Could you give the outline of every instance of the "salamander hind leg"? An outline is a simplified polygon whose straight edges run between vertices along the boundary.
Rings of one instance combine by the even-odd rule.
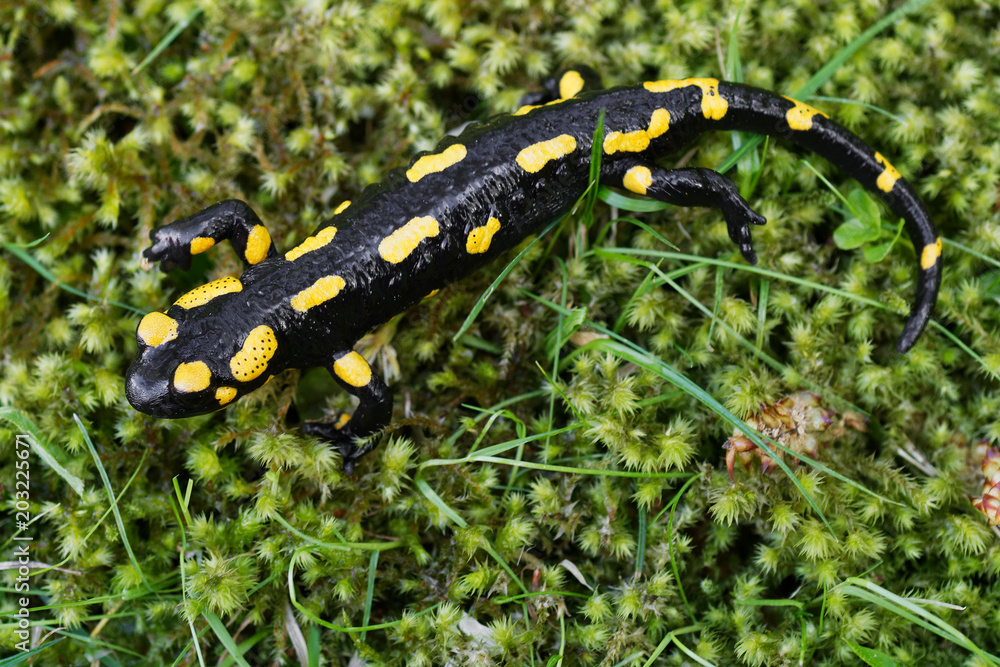
[[[269,233],[253,210],[246,203],[239,200],[228,200],[209,207],[195,214],[151,231],[150,236],[153,245],[142,252],[143,262],[158,262],[163,271],[169,271],[176,267],[186,270],[190,267],[192,256],[207,250],[219,242],[228,239],[243,261],[246,268],[277,254]]]
[[[757,258],[752,246],[751,225],[763,225],[766,221],[764,217],[754,211],[739,194],[737,188],[731,181],[715,171],[702,168],[688,168],[667,170],[641,160],[623,160],[619,159],[602,164],[602,184],[621,188],[677,206],[702,206],[720,209],[726,221],[729,235],[749,263],[756,264]]]
[[[357,441],[373,435],[387,426],[391,418],[393,401],[392,394],[382,380],[372,372],[371,368],[364,358],[355,351],[337,353],[327,368],[338,383],[351,394],[359,398],[359,403],[353,414],[342,413],[335,422],[308,422],[302,426],[304,432],[328,441],[339,450],[343,458],[344,470],[349,476],[353,471],[354,462],[377,446],[377,439],[359,445]]]

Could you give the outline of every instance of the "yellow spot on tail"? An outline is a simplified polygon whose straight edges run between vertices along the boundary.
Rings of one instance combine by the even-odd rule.
[[[349,207],[351,203],[351,200],[346,200],[336,207],[333,213],[336,215],[341,213]]]
[[[649,167],[641,166],[635,166],[629,169],[623,179],[623,186],[634,193],[645,195],[647,192],[647,188],[652,184],[652,176]]]
[[[318,249],[325,246],[333,239],[337,232],[337,227],[327,226],[314,235],[307,238],[298,246],[285,253],[285,259],[292,262],[307,253]]]
[[[147,346],[154,347],[170,341],[176,339],[178,334],[178,322],[174,319],[161,312],[153,312],[144,316],[139,324],[136,332],[138,340]]]
[[[237,388],[224,386],[216,389],[215,396],[216,400],[219,401],[220,406],[223,406],[231,402],[237,395]]]
[[[490,217],[486,225],[476,227],[468,233],[466,249],[469,254],[481,254],[488,251],[493,237],[500,229],[500,221],[495,217]]]
[[[533,110],[543,105],[524,105],[516,110],[512,115],[517,116],[524,115]]]
[[[347,413],[342,413],[334,425],[335,430],[340,430],[351,420],[351,415]]]
[[[362,356],[356,352],[353,351],[334,361],[334,372],[340,380],[349,385],[355,387],[362,387],[367,385],[371,379],[371,368]]]
[[[230,369],[234,378],[240,381],[245,382],[255,379],[265,372],[269,361],[277,351],[277,341],[273,330],[264,324],[252,329],[247,336],[240,350],[230,359]]]
[[[345,285],[344,279],[339,276],[326,276],[316,281],[309,287],[301,291],[291,299],[291,305],[297,312],[305,312],[312,308],[332,299],[338,295]]]
[[[436,290],[433,290],[424,297],[425,299],[430,298],[436,295],[439,291],[439,289],[434,289]]]
[[[463,160],[467,154],[467,148],[461,144],[454,144],[438,154],[427,155],[418,159],[406,173],[408,180],[415,183],[430,174],[440,172]]]
[[[718,120],[724,117],[728,109],[728,101],[721,96],[718,89],[719,81],[713,78],[690,78],[682,80],[663,80],[652,82],[646,82],[642,85],[647,90],[654,93],[665,93],[680,88],[695,86],[701,88],[702,92],[701,108],[706,119]]]
[[[786,119],[790,128],[794,130],[804,131],[812,129],[813,123],[813,117],[819,115],[828,118],[828,115],[804,103],[789,97],[783,96],[795,105],[786,112]]]
[[[271,239],[267,230],[263,225],[255,225],[248,236],[245,254],[245,258],[248,263],[252,265],[259,263],[266,257],[271,245]]]
[[[574,70],[571,70],[564,73],[559,82],[560,99],[568,99],[573,97],[581,91],[584,85],[584,81],[580,73]]]
[[[242,289],[242,284],[238,279],[231,277],[226,277],[207,284],[190,291],[178,299],[175,304],[185,309],[189,309],[203,305],[217,297],[226,294],[240,292]]]
[[[516,161],[521,168],[530,173],[537,173],[551,160],[558,159],[570,154],[576,149],[577,143],[575,138],[567,134],[562,134],[555,138],[533,144],[521,150],[517,156]]]
[[[192,255],[199,254],[214,246],[216,242],[212,237],[195,237],[190,244],[190,251]]]
[[[205,389],[209,387],[211,380],[211,372],[205,363],[201,361],[196,361],[191,363],[182,363],[178,365],[175,371],[173,381],[174,387],[179,391],[185,393],[194,393]]]
[[[658,109],[653,112],[648,129],[625,133],[617,132],[611,132],[606,135],[603,145],[604,152],[609,155],[619,151],[626,152],[641,152],[647,149],[651,140],[660,136],[669,129],[670,113],[664,109]]]
[[[926,270],[932,268],[936,263],[942,252],[942,242],[939,236],[935,242],[936,243],[925,245],[921,253],[921,269]]]
[[[896,182],[901,176],[900,172],[887,161],[880,153],[876,152],[874,157],[878,163],[884,166],[884,171],[878,176],[876,184],[879,189],[887,193],[892,190]]]
[[[379,243],[379,252],[383,259],[393,264],[399,263],[406,259],[420,243],[424,238],[436,237],[440,231],[439,224],[433,217],[426,216],[413,218]]]

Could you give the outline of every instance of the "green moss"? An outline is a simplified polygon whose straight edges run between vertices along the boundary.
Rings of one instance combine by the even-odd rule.
[[[239,271],[239,260],[227,246],[200,257],[189,274],[143,271],[138,258],[152,228],[231,196],[251,202],[283,248],[302,240],[333,208],[463,123],[511,110],[537,80],[569,61],[591,64],[613,85],[660,77],[718,76],[734,28],[745,81],[785,92],[796,90],[889,9],[883,2],[768,2],[740,7],[710,0],[681,3],[614,0],[468,3],[455,0],[297,3],[16,3],[0,9],[0,243],[41,245],[0,250],[0,406],[0,478],[5,536],[15,533],[16,434],[34,429],[61,472],[31,451],[31,559],[60,567],[32,572],[31,621],[43,635],[54,625],[73,630],[35,660],[75,664],[104,652],[118,664],[195,663],[194,632],[206,665],[222,659],[225,634],[246,647],[248,664],[346,663],[354,653],[385,665],[488,664],[641,664],[659,647],[662,664],[686,664],[690,650],[713,665],[858,664],[848,642],[876,648],[902,664],[997,664],[890,610],[884,594],[861,597],[855,577],[914,599],[987,653],[1000,654],[1000,538],[967,500],[983,491],[976,442],[1000,440],[998,323],[1000,128],[996,122],[996,3],[928,3],[867,43],[821,86],[816,104],[876,146],[916,185],[946,240],[938,321],[906,357],[893,351],[913,289],[913,250],[904,237],[879,264],[832,245],[840,204],[789,147],[770,141],[750,203],[770,221],[754,233],[764,275],[743,272],[719,214],[697,208],[638,215],[654,233],[618,220],[599,202],[589,231],[577,217],[531,249],[487,303],[459,346],[450,341],[500,266],[456,283],[364,342],[399,399],[391,432],[350,478],[343,475],[337,453],[300,433],[300,415],[333,417],[351,404],[332,384],[290,371],[222,413],[172,422],[135,414],[124,398],[122,376],[132,356],[138,313],[160,309],[194,285]],[[611,331],[683,374],[738,416],[749,419],[781,397],[808,388],[836,413],[816,456],[823,469],[783,456],[791,471],[737,466],[731,483],[722,447],[733,427],[656,366],[643,366],[606,345]],[[4,569],[0,646],[15,647],[17,569]],[[687,164],[717,167],[733,150],[731,136],[702,137]],[[660,274],[605,249],[667,250],[655,233],[675,242],[684,256],[654,259]],[[812,166],[846,194],[851,179],[818,160]],[[582,326],[538,299],[587,313]],[[479,411],[502,403],[508,412],[491,422]],[[136,67],[162,41],[164,49],[137,72]]]

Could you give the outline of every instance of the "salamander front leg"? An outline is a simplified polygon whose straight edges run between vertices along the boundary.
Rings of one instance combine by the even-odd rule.
[[[245,202],[238,200],[227,200],[209,207],[195,214],[151,231],[150,235],[153,245],[142,252],[143,260],[149,262],[158,262],[163,272],[178,267],[187,270],[190,266],[192,256],[207,250],[219,242],[228,239],[244,263],[245,269],[267,258],[277,255],[269,233],[253,210]]]
[[[762,225],[766,222],[765,218],[752,210],[747,202],[740,196],[736,187],[731,181],[715,171],[703,168],[663,169],[653,164],[638,160],[617,160],[609,164],[602,164],[602,183],[610,186],[623,187],[627,190],[678,206],[704,206],[720,209],[726,221],[730,238],[736,243],[745,259],[752,264],[756,264],[757,258],[752,246],[750,225]]]
[[[391,419],[393,401],[392,394],[382,380],[375,375],[363,357],[355,351],[336,354],[328,369],[341,386],[359,399],[359,404],[353,414],[342,413],[335,422],[307,422],[303,427],[304,432],[331,442],[342,454],[345,473],[351,475],[356,460],[376,447],[377,441],[371,441],[361,446],[356,445],[356,440],[365,438],[385,428]]]

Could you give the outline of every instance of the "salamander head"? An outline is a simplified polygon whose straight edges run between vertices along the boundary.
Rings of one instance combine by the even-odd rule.
[[[140,322],[136,332],[138,354],[126,374],[126,397],[136,410],[156,417],[181,418],[216,411],[262,385],[279,370],[275,356],[278,346],[274,330],[266,325],[234,321],[220,313],[220,307],[234,295],[216,295],[211,306],[184,308],[183,296],[167,313],[155,312],[147,314]]]

